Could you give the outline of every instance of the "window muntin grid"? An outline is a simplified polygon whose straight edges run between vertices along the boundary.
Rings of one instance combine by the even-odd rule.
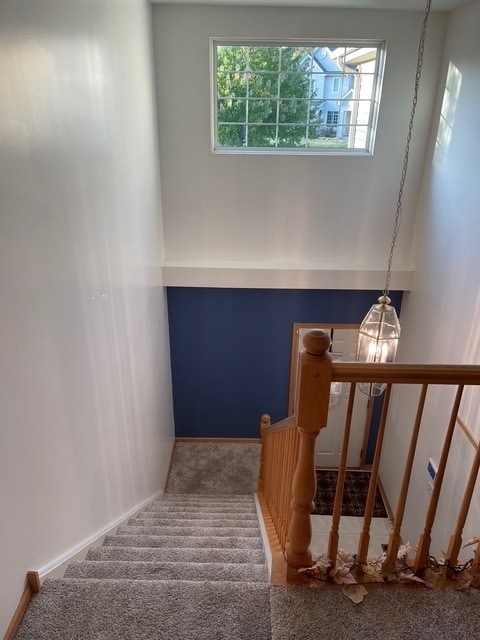
[[[381,41],[300,43],[261,42],[212,39],[212,74],[214,97],[212,104],[212,146],[214,151],[228,153],[282,152],[287,153],[317,153],[340,152],[358,154],[372,154],[377,121],[385,54],[385,43]]]

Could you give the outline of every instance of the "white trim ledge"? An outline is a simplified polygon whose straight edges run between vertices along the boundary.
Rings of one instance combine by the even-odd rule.
[[[367,268],[338,268],[334,269],[314,267],[242,265],[206,265],[202,263],[172,263],[166,262],[163,266],[163,286],[178,287],[238,288],[285,289],[319,289],[371,290],[382,291],[385,283],[385,269]],[[392,269],[390,290],[409,291],[411,287],[414,270],[409,267]]]

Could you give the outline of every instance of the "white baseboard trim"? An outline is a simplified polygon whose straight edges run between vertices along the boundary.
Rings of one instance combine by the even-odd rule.
[[[272,559],[272,554],[269,541],[267,532],[265,526],[261,509],[258,498],[257,494],[255,491],[254,496],[257,513],[257,517],[260,525],[261,535],[264,550],[265,558],[267,564],[268,576],[268,582],[271,582],[273,560]]]
[[[104,537],[109,534],[114,532],[119,526],[134,515],[152,501],[165,493],[162,489],[143,501],[121,516],[93,534],[76,545],[63,554],[37,570],[41,583],[47,578],[54,577],[62,577],[69,563],[76,560],[80,561],[84,559],[88,551],[91,547],[100,546],[103,542]]]

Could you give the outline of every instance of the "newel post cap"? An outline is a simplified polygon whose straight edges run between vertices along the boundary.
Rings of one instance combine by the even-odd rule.
[[[329,334],[322,329],[313,329],[306,333],[303,338],[303,344],[306,351],[313,355],[323,355],[330,347],[331,342]]]

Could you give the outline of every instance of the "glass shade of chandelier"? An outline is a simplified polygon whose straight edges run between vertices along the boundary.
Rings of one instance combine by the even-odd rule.
[[[431,0],[426,0],[425,12],[419,42],[414,92],[399,190],[385,284],[382,296],[378,297],[378,304],[373,305],[360,325],[356,359],[360,362],[390,363],[395,361],[400,334],[400,324],[394,307],[390,305],[389,291],[393,256],[401,218],[403,191],[407,173],[410,145],[417,102],[424,52],[428,21],[431,5]],[[370,396],[377,396],[382,394],[387,385],[378,383],[360,383],[359,387],[362,392]]]
[[[378,362],[387,363],[395,361],[400,333],[400,324],[394,307],[390,305],[391,300],[387,295],[383,295],[378,298],[378,304],[373,304],[360,326],[357,347],[357,360],[364,362]],[[377,396],[382,394],[387,385],[378,383],[360,383],[359,387],[362,392],[370,396]]]

